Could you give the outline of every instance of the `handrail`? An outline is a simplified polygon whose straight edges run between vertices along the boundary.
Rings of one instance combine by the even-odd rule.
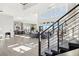
[[[71,19],[78,14],[79,14],[79,12],[77,13],[65,21],[61,24],[58,26],[60,26],[66,22],[70,19]],[[55,28],[53,29],[55,30],[57,28],[59,28],[57,27]]]
[[[78,12],[72,16],[59,25],[60,26],[66,22],[70,19],[71,19],[78,14],[79,14],[79,12]],[[55,29],[54,27],[54,30],[58,28],[57,26]]]
[[[42,34],[50,28],[56,23],[58,22],[67,15],[79,6],[79,4],[78,4],[74,7],[64,15],[60,18],[54,23],[51,25],[45,30],[40,33],[41,34]]]
[[[77,12],[72,15],[71,13],[73,13],[74,9],[75,11],[79,5],[78,3],[75,7],[74,7],[61,17],[54,23],[48,27],[48,28],[41,32],[40,27],[39,30],[39,42],[38,40],[39,44],[39,49],[38,53],[39,51],[39,56],[43,55],[41,54],[42,50],[42,48],[43,48],[41,44],[42,44],[42,38],[41,38],[43,33],[45,33],[45,31],[49,31],[47,32],[49,33],[50,28],[53,27],[52,31],[53,29],[53,34],[55,34],[54,31],[55,30],[57,29],[56,34],[57,40],[57,50],[59,54],[59,45],[60,41],[59,43],[60,37],[60,33],[59,29],[60,31],[60,26],[62,26],[62,32],[63,30],[63,26],[62,25],[66,22],[73,18],[74,17],[79,14],[79,11]],[[47,45],[48,51],[51,45],[50,42],[49,38],[50,40],[50,36],[48,35],[47,42],[45,42],[45,44],[47,43],[46,47]],[[61,21],[65,19],[62,19],[65,17],[66,17],[65,22],[64,20],[63,22]],[[71,15],[70,14],[73,16],[67,17],[65,16]],[[54,24],[55,26],[57,23],[57,27],[54,28]],[[52,37],[54,38],[56,36]],[[79,9],[78,8],[78,10],[79,10]],[[63,38],[62,37],[62,39],[63,39]],[[51,42],[52,42],[52,41],[51,40]],[[50,45],[49,46],[49,44],[50,44]],[[56,39],[56,38],[55,38],[55,39]],[[44,46],[45,46],[45,45],[44,45]]]

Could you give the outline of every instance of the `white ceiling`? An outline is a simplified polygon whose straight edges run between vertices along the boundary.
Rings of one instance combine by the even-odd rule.
[[[37,3],[33,4],[35,3],[30,3],[25,6],[25,9],[23,9],[23,5],[19,3],[0,3],[0,10],[4,11],[4,13],[9,14],[15,16],[21,16],[21,17],[29,14],[33,14],[38,12],[40,14],[47,11],[49,8],[49,7],[57,5],[55,4],[47,3],[43,3],[35,4]]]
[[[36,20],[37,16],[37,15],[41,15],[51,10],[56,9],[56,7],[58,7],[60,5],[62,6],[64,4],[57,4],[53,3],[54,4],[50,3],[37,3],[39,4],[35,3],[31,3],[27,4],[23,7],[23,5],[19,3],[0,3],[0,11],[4,11],[2,13],[14,16],[15,20],[21,20],[25,19],[23,20],[28,19],[32,19],[33,18],[34,19],[35,18]]]
[[[25,13],[27,9],[28,8],[30,7],[30,4],[26,6],[25,5],[26,9],[23,9],[23,5],[19,3],[0,3],[0,10],[4,11],[2,12],[4,13],[15,16],[23,16],[24,14],[28,15]],[[31,5],[33,5],[32,3]]]

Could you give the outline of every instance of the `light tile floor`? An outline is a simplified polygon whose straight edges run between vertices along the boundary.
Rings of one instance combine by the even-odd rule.
[[[17,35],[13,38],[1,39],[0,42],[0,56],[38,56],[38,39],[34,38],[30,38],[29,36],[25,36],[19,35],[20,36]],[[19,52],[18,53],[18,51],[19,51]]]

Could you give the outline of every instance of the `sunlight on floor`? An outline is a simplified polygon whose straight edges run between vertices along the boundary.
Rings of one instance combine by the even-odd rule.
[[[29,36],[25,37],[27,36],[17,35],[15,36],[17,36],[28,39],[31,38]]]
[[[38,44],[32,42],[28,44],[25,44],[25,46],[28,46],[32,48],[37,46]]]
[[[18,43],[14,44],[7,47],[13,47],[19,44],[16,44]]]
[[[32,49],[33,48],[28,47],[21,45],[23,46],[20,46],[12,48],[14,51],[18,52],[23,53]]]

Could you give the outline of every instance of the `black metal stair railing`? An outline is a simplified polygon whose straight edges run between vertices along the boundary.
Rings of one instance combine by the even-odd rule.
[[[75,41],[75,39],[78,40],[79,38],[79,6],[78,8],[79,4],[77,4],[77,5],[64,15],[54,23],[45,30],[43,31],[40,30],[40,26],[39,29],[39,43],[38,41],[39,45],[38,47],[39,51],[38,49],[39,55],[39,56],[44,55],[44,54],[46,50],[50,50],[54,48],[57,48],[55,50],[59,51],[57,52],[60,53],[60,46],[63,45],[64,45],[70,41],[74,39]],[[44,39],[42,39],[43,36],[47,37]]]

